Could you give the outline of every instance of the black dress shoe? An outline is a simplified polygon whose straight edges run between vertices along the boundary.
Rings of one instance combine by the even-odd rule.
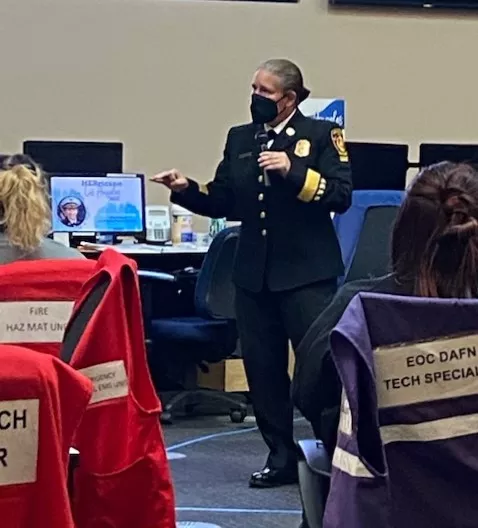
[[[297,470],[286,471],[273,469],[266,466],[264,469],[251,475],[249,482],[249,486],[253,488],[269,488],[282,486],[286,485],[295,484],[298,482]]]

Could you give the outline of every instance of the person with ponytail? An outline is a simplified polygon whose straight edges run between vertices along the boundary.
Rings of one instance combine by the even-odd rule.
[[[411,184],[396,219],[391,235],[391,273],[382,277],[351,282],[342,287],[326,310],[317,318],[300,344],[293,384],[293,398],[296,405],[311,423],[317,437],[323,440],[329,455],[334,451],[339,414],[341,388],[329,352],[329,334],[338,322],[350,301],[357,293],[369,291],[378,293],[413,296],[449,298],[478,298],[478,172],[470,165],[444,162],[423,169]]]
[[[50,220],[51,216],[46,177],[42,170],[30,157],[20,154],[0,156],[0,265],[19,260],[52,259],[69,259],[84,258],[78,251],[47,238],[50,228]]]
[[[466,298],[478,298],[478,172],[470,165],[445,162],[430,167],[422,172],[413,183],[396,219],[392,237],[392,270],[398,283],[404,285],[415,295],[429,297]]]

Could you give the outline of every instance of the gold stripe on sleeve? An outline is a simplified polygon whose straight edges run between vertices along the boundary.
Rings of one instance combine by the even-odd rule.
[[[314,198],[318,191],[321,178],[321,174],[312,169],[308,169],[306,175],[305,181],[303,187],[298,195],[298,199],[305,202],[311,202]]]

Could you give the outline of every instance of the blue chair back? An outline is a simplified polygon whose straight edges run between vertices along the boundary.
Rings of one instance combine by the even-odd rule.
[[[195,292],[195,304],[197,315],[206,319],[235,319],[235,287],[232,280],[232,273],[240,227],[230,227],[219,232],[213,239],[198,276]]]
[[[380,274],[388,261],[389,238],[392,225],[399,207],[403,201],[406,191],[390,191],[369,190],[365,191],[353,191],[352,196],[352,205],[344,214],[335,215],[333,222],[340,245],[345,269],[345,273],[340,282],[359,279]],[[361,256],[361,262],[357,263],[351,270],[359,245],[363,247],[372,245],[374,247],[367,247]],[[371,269],[367,270],[367,263],[362,262],[365,257],[368,261]],[[382,258],[377,259],[377,252],[382,252]],[[363,232],[367,223],[367,233]],[[353,277],[349,274],[353,270]],[[383,274],[388,270],[384,269]]]

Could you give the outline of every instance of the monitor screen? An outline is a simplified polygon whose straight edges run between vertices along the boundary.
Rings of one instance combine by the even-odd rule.
[[[466,144],[430,144],[421,144],[419,154],[419,163],[420,167],[424,167],[444,161],[448,161],[456,163],[466,162],[464,163],[478,164],[478,145]]]
[[[48,173],[85,173],[101,172],[121,173],[123,169],[123,144],[116,142],[100,142],[66,141],[28,140],[23,143],[23,152],[35,160]]]
[[[127,234],[144,232],[144,175],[135,175],[117,174],[113,175],[99,174],[84,175],[53,174],[50,179],[51,204],[52,208],[52,232],[85,232]]]
[[[406,183],[406,177],[408,166],[408,145],[402,144],[371,143],[363,142],[347,142],[347,147],[350,159],[352,174],[353,186],[354,190],[404,190]]]

